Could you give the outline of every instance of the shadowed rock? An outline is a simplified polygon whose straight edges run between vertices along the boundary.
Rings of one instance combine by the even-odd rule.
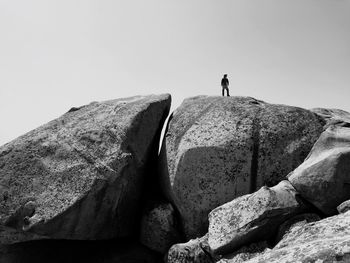
[[[34,241],[19,243],[2,247],[0,247],[0,263],[76,263],[80,262],[87,263],[161,263],[163,262],[160,256],[156,253],[150,250],[138,243],[130,240],[88,241],[64,240],[43,240],[39,241]]]
[[[270,250],[266,241],[260,241],[262,242],[255,243],[242,247],[233,253],[228,255],[226,255],[217,263],[243,263],[252,258],[253,258]]]
[[[141,223],[140,240],[142,244],[151,249],[160,253],[165,254],[172,245],[181,241],[180,235],[177,228],[178,228],[176,220],[175,212],[171,204],[167,203],[163,203],[155,205],[148,211],[146,211],[142,217]]]
[[[242,195],[254,192],[263,185],[272,186],[279,182],[302,162],[323,130],[325,122],[321,117],[307,110],[291,106],[270,104],[248,97],[215,97],[200,96],[186,99],[170,119],[162,151],[163,188],[167,193],[168,197],[175,203],[181,214],[186,235],[190,238],[201,236],[207,232],[208,223],[207,216],[212,209]]]
[[[21,231],[29,231],[35,234],[58,239],[104,239],[134,235],[138,228],[140,196],[142,192],[143,184],[147,179],[146,174],[152,160],[156,159],[161,128],[169,110],[170,104],[170,95],[152,95],[113,100],[99,103],[95,102],[68,113],[16,139],[0,148],[0,224]]]

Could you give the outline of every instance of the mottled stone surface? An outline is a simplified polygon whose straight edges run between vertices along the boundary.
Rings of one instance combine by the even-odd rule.
[[[289,219],[288,219],[279,226],[277,235],[275,239],[275,243],[279,242],[285,236],[287,232],[296,227],[301,227],[307,224],[307,223],[314,222],[321,220],[320,216],[314,213],[304,213],[295,216]]]
[[[166,263],[212,263],[216,261],[211,254],[208,244],[207,239],[208,241],[208,236],[206,235],[202,237],[190,240],[186,243],[178,244],[173,245],[168,252],[166,258]]]
[[[336,207],[350,198],[350,127],[345,127],[332,125],[325,130],[315,144],[306,160],[288,176],[288,179],[300,194],[304,198],[314,205],[327,215],[333,215],[337,213]]]
[[[173,244],[178,243],[181,241],[180,235],[178,231],[179,226],[176,221],[176,217],[174,209],[172,205],[168,203],[163,203],[159,204],[155,204],[150,210],[146,211],[142,218],[141,223],[140,240],[142,244],[151,249],[160,253],[165,254]]]
[[[186,235],[190,238],[201,236],[207,232],[208,223],[207,216],[212,209],[242,195],[254,192],[263,185],[273,186],[280,181],[303,161],[309,152],[312,146],[322,132],[325,121],[319,116],[307,110],[291,106],[270,104],[248,97],[214,97],[200,96],[185,100],[175,112],[170,120],[162,150],[163,158],[163,189],[166,189],[168,196],[173,199],[181,214]],[[170,168],[167,170],[166,162]]]
[[[264,262],[275,263],[316,262],[350,262],[350,212],[327,218],[316,222],[308,223],[300,227],[295,227],[289,230],[276,247],[269,251],[255,257],[245,262],[250,263],[266,263]]]
[[[271,188],[263,187],[255,193],[242,196],[213,210],[209,215],[209,232],[208,243],[214,254],[224,254],[231,253],[240,246],[261,240],[269,239],[275,232],[280,224],[289,218],[300,212],[304,209],[304,205],[297,198],[297,193],[290,183],[286,180]]]
[[[151,95],[134,97],[93,103],[70,111],[62,116],[16,139],[0,148],[0,225],[27,231],[52,238],[67,239],[100,239],[129,236],[137,230],[140,197],[147,169],[152,159],[156,159],[160,130],[170,108],[170,95]]]

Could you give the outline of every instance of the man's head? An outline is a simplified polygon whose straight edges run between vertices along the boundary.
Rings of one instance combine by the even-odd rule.
[[[224,74],[224,78],[228,77],[227,76],[227,74]]]

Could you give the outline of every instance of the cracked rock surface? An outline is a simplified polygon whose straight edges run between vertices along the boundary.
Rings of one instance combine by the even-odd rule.
[[[0,224],[20,231],[25,231],[51,238],[62,239],[101,239],[130,236],[138,228],[137,224],[141,191],[149,161],[157,156],[158,144],[161,128],[170,108],[170,95],[135,96],[134,97],[93,103],[70,111],[58,118],[16,139],[0,148]]]
[[[326,122],[322,117],[308,110],[284,105],[271,104],[248,97],[217,97],[199,96],[185,100],[170,119],[162,150],[163,187],[181,213],[185,233],[188,239],[202,236],[207,232],[208,224],[207,216],[211,210],[240,196],[254,192],[263,185],[272,186],[284,179],[286,175],[302,163],[321,133]]]

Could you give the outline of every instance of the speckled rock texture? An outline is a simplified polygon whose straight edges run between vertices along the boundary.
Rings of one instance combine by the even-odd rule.
[[[314,222],[321,220],[321,218],[318,214],[312,213],[304,213],[295,216],[289,219],[288,219],[279,226],[277,235],[275,239],[275,243],[279,242],[292,227],[300,227],[307,224],[307,223]]]
[[[181,214],[187,238],[192,238],[204,235],[207,231],[208,224],[207,215],[213,209],[242,195],[254,192],[263,185],[272,186],[284,179],[287,174],[298,166],[305,158],[323,130],[325,119],[307,110],[291,106],[270,104],[248,97],[216,97],[201,96],[186,99],[174,113],[169,123],[162,151],[163,161],[163,188],[174,202]]]
[[[62,116],[16,139],[0,148],[0,225],[58,239],[103,239],[128,236],[138,230],[140,196],[144,182],[147,178],[147,170],[157,156],[157,151],[161,128],[170,108],[170,95],[151,95],[112,100],[99,103],[95,102],[79,108],[75,108]]]
[[[266,241],[262,241],[260,242],[251,244],[247,246],[242,247],[234,252],[234,253],[227,255],[225,255],[222,259],[217,262],[220,263],[242,263],[247,261],[248,260],[266,252],[270,250]]]
[[[350,212],[346,212],[346,213],[327,218],[316,222],[308,223],[299,227],[292,227],[278,244],[272,249],[245,262],[249,263],[263,263],[267,262],[272,263],[288,263],[315,262],[319,263],[338,262],[350,262]]]
[[[181,236],[179,232],[178,233],[178,228],[175,211],[172,205],[168,203],[160,203],[162,204],[157,204],[144,214],[141,221],[140,242],[147,247],[155,251],[165,254],[173,244],[179,243],[181,240]]]
[[[288,179],[300,194],[303,197],[327,215],[333,215],[337,213],[336,207],[350,198],[350,127],[345,127],[332,125],[325,130],[315,144],[306,160],[288,176]]]
[[[337,207],[337,211],[340,213],[344,213],[350,210],[350,200],[348,200],[342,203]]]
[[[212,256],[207,241],[209,236],[205,235],[205,236],[191,240],[186,243],[178,244],[173,245],[169,250],[166,256],[166,262],[169,263],[212,263],[216,261]]]
[[[289,218],[302,211],[305,207],[300,200],[297,199],[297,193],[289,181],[285,180],[271,188],[265,186],[255,193],[242,196],[213,210],[209,215],[209,230],[208,243],[211,249],[214,254],[225,254],[230,253],[241,246],[261,240],[267,240],[275,233],[279,225]]]

